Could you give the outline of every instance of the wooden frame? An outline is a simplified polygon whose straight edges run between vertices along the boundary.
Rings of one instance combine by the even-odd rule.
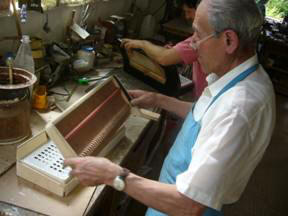
[[[133,53],[128,53],[125,48],[121,48],[121,53],[123,57],[124,65],[124,71],[144,82],[150,86],[156,89],[160,92],[167,95],[172,96],[177,96],[179,93],[181,85],[176,65],[164,66],[160,65],[150,58],[141,50],[136,49],[131,52]]]
[[[82,156],[93,155],[97,155],[105,145],[110,141],[112,136],[117,130],[123,124],[130,114],[131,106],[129,102],[115,81],[111,78],[104,82],[97,88],[87,94],[63,112],[62,116],[47,124],[46,129],[47,132],[51,138],[59,148],[64,157]]]

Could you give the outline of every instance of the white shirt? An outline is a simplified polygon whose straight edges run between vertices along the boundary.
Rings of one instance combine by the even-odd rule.
[[[229,204],[237,201],[245,188],[252,173],[262,157],[269,143],[274,128],[275,120],[275,98],[272,84],[267,74],[261,66],[253,73],[220,96],[207,111],[204,115],[204,112],[214,96],[227,84],[238,75],[257,63],[258,63],[257,56],[255,55],[223,76],[219,80],[213,73],[207,77],[208,85],[197,102],[194,109],[193,114],[195,120],[201,120],[201,129],[193,149],[192,150],[192,160],[187,171],[177,176],[176,181],[177,190],[192,199],[204,205],[215,209],[220,210],[223,204]]]

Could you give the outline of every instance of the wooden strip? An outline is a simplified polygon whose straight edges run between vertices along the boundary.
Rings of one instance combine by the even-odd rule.
[[[0,144],[0,176],[4,174],[7,170],[15,164],[16,160],[16,144],[12,144],[14,145],[9,145],[1,146]]]
[[[31,153],[36,149],[48,141],[47,135],[46,135],[45,131],[43,131],[41,132],[35,136],[17,147],[17,160],[21,160],[22,159]]]
[[[21,28],[20,21],[17,11],[16,7],[15,0],[12,0],[13,11],[15,18],[16,26],[18,34],[18,37],[22,38],[22,32]]]
[[[140,112],[142,117],[150,120],[157,121],[160,119],[160,114],[158,113],[156,113],[146,109],[139,109]]]

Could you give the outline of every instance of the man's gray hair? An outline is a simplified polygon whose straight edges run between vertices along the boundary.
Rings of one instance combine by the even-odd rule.
[[[256,43],[261,31],[263,22],[263,17],[259,9],[254,0],[208,0],[208,17],[209,23],[214,29],[216,33],[220,33],[226,30],[232,30],[236,32],[238,36],[240,41],[239,48],[245,48],[250,46],[256,44]]]

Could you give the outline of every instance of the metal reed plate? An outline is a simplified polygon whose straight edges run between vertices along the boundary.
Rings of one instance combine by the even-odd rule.
[[[40,147],[23,159],[20,161],[31,167],[36,169],[41,172],[51,177],[60,182],[65,183],[71,178],[69,174],[71,170],[71,168],[69,167],[63,168],[63,163],[64,159],[62,155],[57,147],[54,143],[53,141],[49,140],[49,142]]]

